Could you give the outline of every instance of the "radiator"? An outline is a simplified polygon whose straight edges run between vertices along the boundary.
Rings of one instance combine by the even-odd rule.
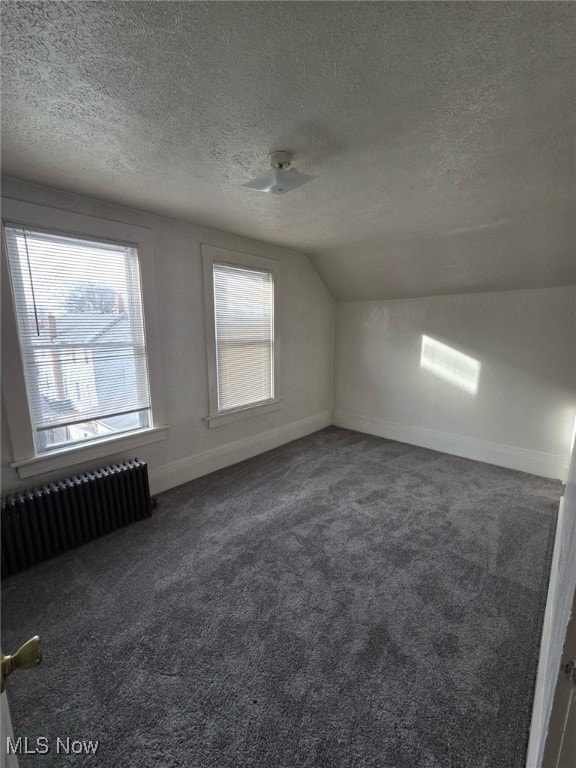
[[[1,577],[5,578],[137,520],[150,516],[153,505],[149,490],[147,463],[136,458],[25,491],[7,496],[1,507]]]

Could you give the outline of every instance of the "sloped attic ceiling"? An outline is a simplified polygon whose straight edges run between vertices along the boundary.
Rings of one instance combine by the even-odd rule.
[[[291,247],[309,254],[335,298],[347,300],[388,298],[559,285],[576,281],[574,188],[575,75],[573,50],[576,27],[576,8],[570,3],[207,2],[3,2],[3,173]],[[266,154],[277,148],[294,152],[296,168],[319,178],[289,195],[274,198],[241,186],[267,167]]]

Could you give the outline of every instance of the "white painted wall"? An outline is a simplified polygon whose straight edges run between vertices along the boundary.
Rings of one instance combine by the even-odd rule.
[[[542,761],[564,642],[576,585],[576,447],[574,445],[565,494],[560,507],[542,637],[533,708],[526,768],[540,768]]]
[[[150,228],[154,236],[161,347],[163,366],[167,422],[170,428],[166,440],[130,452],[149,462],[153,493],[163,490],[329,425],[332,411],[332,391],[334,304],[323,283],[305,255],[271,245],[36,185],[5,178],[2,191],[4,198],[21,200],[54,208]],[[282,346],[281,369],[283,406],[281,410],[209,429],[204,419],[208,414],[208,388],[201,242],[280,260],[282,272],[281,308]],[[11,467],[12,453],[2,418],[2,492],[41,483],[42,476],[23,481]],[[74,473],[88,467],[74,465]],[[98,460],[88,466],[102,465],[103,461]],[[108,459],[122,458],[122,454],[116,454]]]
[[[557,288],[459,295],[376,302],[345,302],[337,304],[335,359],[334,424],[550,477],[565,478],[576,405],[576,286]],[[433,338],[481,362],[477,395],[466,391],[420,367],[422,335]]]

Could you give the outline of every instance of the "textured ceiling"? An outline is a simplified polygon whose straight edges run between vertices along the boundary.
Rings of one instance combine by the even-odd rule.
[[[557,285],[576,282],[574,223],[575,40],[576,8],[570,3],[208,2],[3,2],[3,173],[291,247],[308,253],[336,299],[372,299]],[[275,148],[293,151],[297,169],[319,176],[315,181],[285,196],[273,197],[244,188],[241,184],[266,168],[266,155]]]

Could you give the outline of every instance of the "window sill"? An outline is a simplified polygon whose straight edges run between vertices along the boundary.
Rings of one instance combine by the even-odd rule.
[[[11,466],[18,471],[19,477],[23,479],[55,470],[67,469],[77,464],[92,460],[106,457],[118,452],[122,452],[145,445],[164,440],[169,427],[162,426],[124,435],[120,435],[96,442],[90,445],[80,445],[61,449],[12,463]]]
[[[259,405],[251,406],[219,414],[211,415],[205,418],[209,428],[212,428],[239,421],[251,417],[279,410],[283,405],[283,399],[279,399]]]

